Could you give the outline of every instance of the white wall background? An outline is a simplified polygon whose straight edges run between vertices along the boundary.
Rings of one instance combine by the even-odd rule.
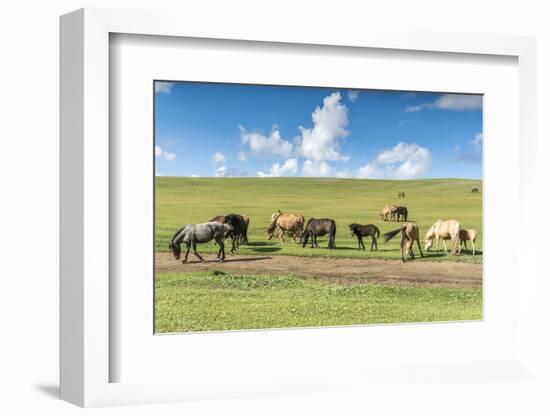
[[[304,32],[313,25],[326,28],[327,33],[353,28],[360,36],[361,29],[370,25],[429,28],[441,30],[537,35],[538,63],[538,135],[548,140],[541,141],[538,151],[540,166],[538,187],[548,193],[548,162],[550,130],[545,120],[550,114],[550,28],[546,1],[463,0],[456,2],[422,0],[362,1],[292,1],[280,0],[269,2],[239,0],[187,2],[163,0],[90,0],[86,2],[63,0],[13,0],[2,4],[0,15],[0,141],[0,280],[0,413],[8,415],[41,413],[63,415],[83,412],[78,408],[57,400],[58,350],[58,66],[59,59],[58,19],[60,15],[81,7],[104,7],[175,10],[193,14],[208,23],[210,15],[231,20],[234,15],[247,15],[250,27],[260,26],[268,21],[277,23],[283,32],[289,25],[303,27]],[[279,414],[283,413],[328,414],[410,414],[411,410],[427,414],[548,414],[549,404],[542,407],[532,399],[538,392],[518,390],[503,384],[491,388],[501,391],[501,400],[487,401],[483,393],[471,392],[466,386],[441,386],[441,397],[422,397],[421,390],[396,398],[388,391],[387,399],[351,396],[339,394],[310,397],[290,397],[227,401],[93,410],[100,414],[214,414]],[[550,350],[549,334],[543,333],[546,356]],[[542,293],[550,293],[550,284],[545,283],[537,289]],[[540,235],[538,249],[542,260],[543,241]],[[240,24],[234,31],[242,32],[247,30]],[[548,359],[542,355],[543,365],[548,365]],[[376,409],[369,407],[376,402]]]

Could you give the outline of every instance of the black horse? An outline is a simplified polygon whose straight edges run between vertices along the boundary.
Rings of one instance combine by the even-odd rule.
[[[349,225],[350,230],[352,235],[356,236],[358,240],[358,249],[362,249],[365,250],[365,247],[363,243],[363,237],[370,236],[372,240],[371,242],[371,246],[370,250],[372,251],[373,249],[377,250],[377,239],[380,235],[380,230],[376,226],[372,224],[364,225],[354,223]]]
[[[310,218],[307,223],[301,239],[302,247],[305,247],[308,241],[309,237],[311,237],[311,248],[318,247],[317,240],[317,236],[321,236],[328,235],[328,249],[336,249],[335,244],[336,224],[333,219],[325,218],[318,219],[314,218]]]
[[[231,236],[232,240],[232,246],[231,253],[234,253],[239,246],[242,241],[247,241],[247,227],[246,222],[242,216],[238,214],[229,214],[224,217],[223,223],[226,224],[231,225],[234,231]]]
[[[398,206],[396,212],[397,221],[403,221],[407,222],[408,220],[408,211],[407,207],[403,206]]]

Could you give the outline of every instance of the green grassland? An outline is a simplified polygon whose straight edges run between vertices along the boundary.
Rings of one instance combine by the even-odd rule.
[[[366,251],[358,251],[356,238],[351,236],[347,224],[354,223],[377,225],[383,233],[399,227],[396,223],[379,221],[378,214],[381,208],[387,204],[408,206],[409,219],[418,223],[422,236],[436,220],[454,218],[460,220],[463,228],[475,228],[478,232],[477,249],[481,254],[483,241],[482,226],[482,185],[480,180],[452,179],[405,180],[377,180],[302,178],[214,178],[156,177],[156,250],[168,251],[168,242],[177,229],[189,223],[202,223],[219,214],[235,213],[248,215],[251,219],[248,235],[250,244],[241,246],[239,254],[264,255],[335,256],[348,257],[400,259],[399,237],[385,244],[379,240],[379,251],[370,252],[370,238],[365,239]],[[319,239],[320,249],[303,248],[289,239],[283,244],[275,241],[268,242],[265,232],[272,214],[278,209],[291,213],[302,213],[306,219],[313,217],[331,217],[337,223],[336,250],[327,250],[325,238]],[[442,252],[432,252],[422,261],[450,261],[482,263],[482,255],[444,256]],[[217,249],[213,242],[199,246],[199,253],[214,253]],[[480,194],[470,193],[471,187],[479,187]],[[396,198],[399,191],[407,193],[404,199]]]
[[[364,284],[359,277],[356,284],[341,284],[309,278],[301,278],[293,275],[279,276],[253,275],[245,276],[231,275],[216,271],[197,273],[162,273],[157,276],[155,311],[157,333],[291,327],[332,326],[342,325],[469,320],[480,319],[482,315],[482,288],[455,288],[399,286]]]

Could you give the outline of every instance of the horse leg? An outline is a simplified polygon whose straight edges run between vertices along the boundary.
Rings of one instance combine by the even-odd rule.
[[[415,257],[413,249],[413,240],[407,240],[407,248],[410,253],[411,258],[413,261]]]
[[[446,244],[446,240],[444,239],[442,239],[444,247],[445,254],[448,254]]]
[[[225,256],[224,243],[222,238],[219,243],[220,247],[221,258],[219,258],[219,261],[222,262],[225,260]]]
[[[183,259],[182,263],[186,263],[188,259],[189,252],[191,247],[191,244],[186,242],[186,252],[184,260]]]
[[[202,257],[197,253],[196,247],[196,243],[194,240],[192,244],[193,248],[193,252],[196,257],[198,257],[201,262],[203,262],[204,261]]]
[[[475,244],[474,240],[470,240],[472,241],[472,254],[475,255]]]
[[[359,236],[360,246],[362,247],[359,247],[363,249],[361,250],[365,250],[365,244],[364,246],[362,235],[360,238]]]
[[[371,235],[372,242],[371,243],[371,251],[372,251],[374,247],[376,251],[377,249],[377,240],[375,235],[373,235],[375,234]]]
[[[416,240],[417,242],[421,257],[424,257],[423,254],[421,247],[421,245],[419,239]]]

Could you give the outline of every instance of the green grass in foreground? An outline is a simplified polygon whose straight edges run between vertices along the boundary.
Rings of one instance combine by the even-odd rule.
[[[155,301],[156,333],[178,332],[321,326],[364,324],[470,320],[482,319],[482,288],[447,288],[398,286],[371,284],[338,284],[326,281],[289,275],[283,276],[255,275],[251,276],[231,275],[215,271],[199,273],[157,273]]]
[[[409,219],[418,223],[423,238],[425,233],[436,220],[454,218],[460,220],[463,228],[477,228],[478,234],[477,248],[481,253],[483,244],[482,223],[482,193],[470,194],[471,187],[478,187],[482,192],[482,183],[478,180],[454,179],[404,180],[369,180],[321,178],[214,178],[156,177],[156,250],[167,251],[169,240],[178,227],[191,223],[202,223],[219,214],[238,213],[250,216],[251,222],[248,234],[250,244],[240,247],[239,254],[262,255],[284,255],[399,259],[399,236],[386,244],[380,241],[378,252],[369,252],[370,237],[365,239],[366,252],[357,250],[357,239],[351,236],[347,225],[354,222],[364,224],[372,223],[378,226],[383,233],[399,227],[396,223],[380,222],[377,215],[385,204],[404,205],[409,209]],[[326,250],[327,238],[319,238],[320,248],[315,250],[295,244],[289,240],[284,244],[274,241],[267,241],[265,231],[270,221],[271,214],[278,209],[287,212],[303,214],[307,219],[311,217],[329,217],[335,219],[337,226],[336,245],[338,250]],[[482,263],[482,255],[445,256],[441,253],[428,252],[424,261],[444,261]],[[217,249],[213,242],[199,245],[199,253],[215,253]],[[398,199],[397,195],[400,190],[406,192],[406,199]]]

